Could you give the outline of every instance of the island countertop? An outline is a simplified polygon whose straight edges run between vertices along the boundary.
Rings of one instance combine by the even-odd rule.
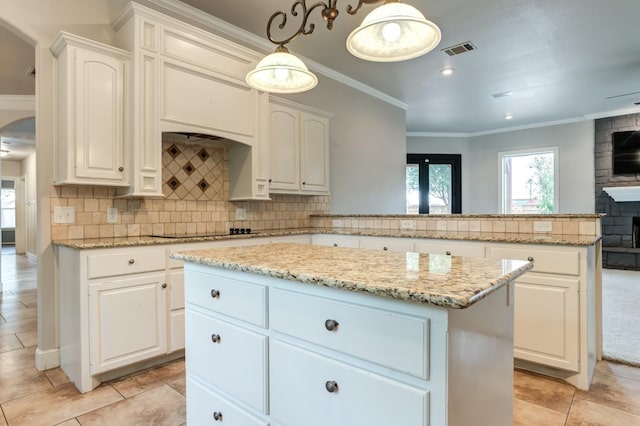
[[[317,285],[371,294],[419,303],[426,303],[447,308],[466,308],[525,273],[533,267],[532,262],[464,257],[409,252],[405,253],[286,243],[267,245],[209,249],[174,252],[170,254],[171,258],[193,263],[231,270],[258,274],[306,284]]]

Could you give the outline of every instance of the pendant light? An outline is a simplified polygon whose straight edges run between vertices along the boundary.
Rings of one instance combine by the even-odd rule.
[[[431,51],[440,42],[441,34],[439,28],[433,23],[429,21],[415,8],[395,0],[385,0],[383,5],[375,9],[366,16],[362,24],[349,35],[346,48],[355,56],[369,61],[388,62],[411,59]],[[283,30],[287,22],[288,16],[284,11],[276,11],[270,18],[267,25],[267,35],[269,40],[278,46],[275,52],[262,59],[254,70],[247,74],[246,81],[250,86],[259,90],[272,93],[296,93],[309,90],[316,86],[318,81],[316,76],[310,72],[301,60],[289,52],[285,45],[292,41],[300,35],[311,35],[316,25],[309,23],[309,17],[315,9],[321,9],[321,14],[330,31],[333,27],[333,21],[338,17],[337,0],[320,1],[307,8],[306,0],[295,0],[291,8],[291,15],[302,21],[295,33],[286,39],[275,39],[272,35],[271,30],[275,20],[279,19],[278,29]],[[376,4],[384,0],[359,0],[355,7],[349,5],[346,9],[347,13],[354,15],[359,11],[363,4]]]
[[[433,22],[427,20],[422,13],[410,5],[396,1],[388,1],[367,15],[360,26],[351,33],[347,40],[347,48],[352,55],[365,60],[379,62],[390,62],[408,60],[422,55],[434,49],[441,40],[441,31]]]

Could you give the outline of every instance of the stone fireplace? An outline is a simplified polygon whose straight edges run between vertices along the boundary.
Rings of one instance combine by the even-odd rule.
[[[630,195],[640,190],[640,174],[612,175],[612,133],[617,131],[636,130],[640,129],[640,113],[622,116],[595,120],[595,186],[596,212],[607,214],[602,220],[603,250],[602,263],[605,268],[640,270],[640,196]]]

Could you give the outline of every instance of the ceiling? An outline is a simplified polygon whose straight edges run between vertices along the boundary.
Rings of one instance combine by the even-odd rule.
[[[339,15],[331,32],[324,26],[318,10],[312,15],[317,27],[312,35],[300,37],[288,45],[291,51],[357,80],[407,104],[407,131],[411,133],[454,133],[471,134],[546,123],[636,112],[640,110],[634,103],[640,101],[640,44],[637,39],[640,19],[640,0],[406,0],[439,26],[442,32],[442,41],[436,49],[420,58],[398,63],[371,63],[352,57],[344,46],[347,36],[375,6],[365,5],[355,17],[346,13],[347,4],[356,5],[356,0],[338,0]],[[183,0],[183,2],[265,38],[268,18],[277,10],[289,11],[294,0]],[[478,50],[450,57],[440,49],[471,40]],[[290,15],[285,37],[296,31],[298,20]],[[452,76],[444,77],[439,72],[446,67],[456,68]],[[491,95],[511,91],[511,96],[496,98]],[[513,114],[513,120],[504,120],[505,114]],[[322,90],[322,83],[313,90]]]

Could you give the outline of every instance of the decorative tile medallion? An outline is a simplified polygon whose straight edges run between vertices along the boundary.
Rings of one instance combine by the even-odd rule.
[[[207,190],[210,186],[208,182],[204,178],[200,180],[197,185],[203,192]]]
[[[172,144],[167,150],[167,151],[171,156],[172,158],[176,158],[181,152],[181,150],[174,144]]]
[[[179,180],[174,176],[172,176],[167,183],[171,189],[175,191],[181,184]]]
[[[183,170],[188,174],[186,175],[190,175],[196,170],[195,168],[190,161],[188,163],[183,166]]]
[[[197,155],[203,162],[207,160],[210,156],[206,149],[204,148],[202,148],[197,154]]]

